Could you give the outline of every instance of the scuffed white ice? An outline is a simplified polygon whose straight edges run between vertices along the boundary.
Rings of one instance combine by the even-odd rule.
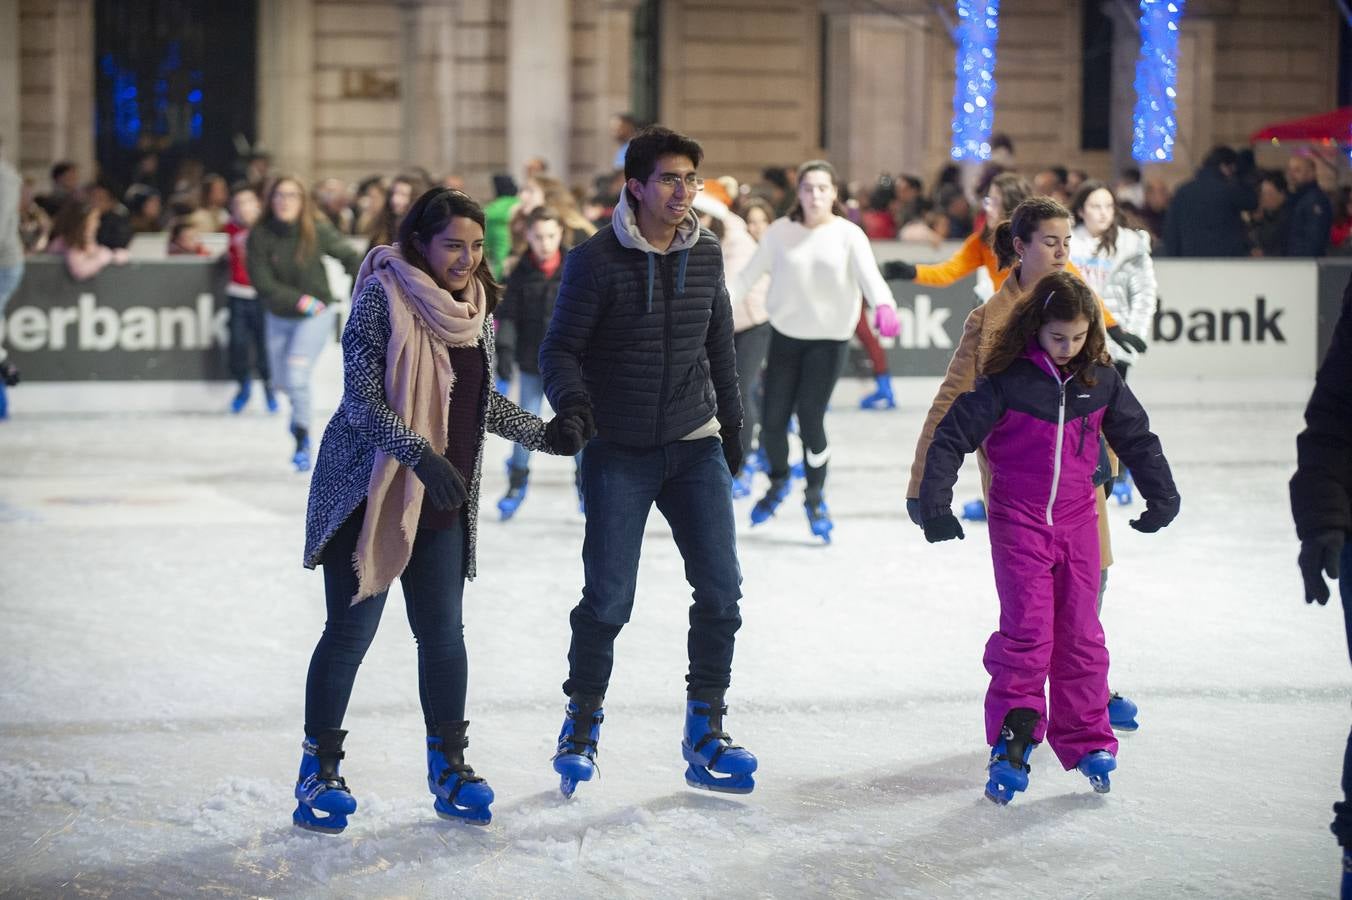
[[[289,471],[284,418],[223,415],[229,386],[23,385],[11,393],[13,417],[0,431],[0,892],[24,896],[578,896],[866,896],[1323,897],[1335,892],[1337,850],[1327,830],[1347,728],[1348,671],[1340,610],[1303,605],[1286,495],[1307,381],[1154,382],[1132,375],[1174,466],[1185,504],[1176,525],[1152,537],[1125,528],[1138,506],[1111,510],[1117,559],[1104,612],[1116,686],[1141,703],[1141,732],[1124,737],[1112,794],[1101,798],[1039,749],[1030,790],[1004,810],[983,801],[982,649],[997,614],[984,527],[969,526],[967,540],[931,548],[903,514],[906,471],[934,379],[899,380],[900,410],[860,413],[861,381],[842,381],[828,423],[834,446],[828,497],[838,527],[831,547],[813,544],[795,497],[769,525],[745,528],[749,501],[737,502],[745,597],[728,728],[762,760],[756,793],[739,798],[687,790],[679,754],[688,589],[663,520],[651,517],[633,620],[620,637],[597,780],[563,802],[549,761],[561,716],[569,611],[579,596],[581,527],[567,461],[537,456],[529,498],[510,524],[495,521],[507,446],[495,437],[487,450],[478,580],[467,587],[465,616],[471,663],[469,759],[497,791],[493,825],[479,830],[436,819],[426,789],[414,653],[397,588],[354,691],[344,772],[361,805],[343,836],[302,834],[289,825],[308,659],[323,620],[321,576],[299,567],[306,479]],[[337,352],[321,360],[319,424],[337,400]],[[967,467],[957,497],[976,495],[975,467]]]

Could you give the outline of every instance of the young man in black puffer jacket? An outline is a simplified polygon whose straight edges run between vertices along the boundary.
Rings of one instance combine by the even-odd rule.
[[[684,742],[687,782],[697,787],[745,794],[754,787],[755,756],[731,743],[721,726],[736,633],[740,625],[740,579],[730,484],[740,464],[741,407],[736,375],[732,315],[717,238],[699,226],[691,205],[704,180],[695,173],[703,154],[697,141],[655,126],[634,136],[625,155],[625,184],[611,224],[568,253],[551,323],[540,351],[540,367],[548,400],[556,410],[592,409],[598,434],[587,446],[581,464],[581,484],[587,519],[583,555],[585,583],[581,601],[571,613],[570,672],[562,688],[570,698],[554,764],[565,794],[592,777],[604,697],[611,674],[614,641],[632,610],[644,525],[654,504],[669,522],[693,590],[688,641],[687,712]]]

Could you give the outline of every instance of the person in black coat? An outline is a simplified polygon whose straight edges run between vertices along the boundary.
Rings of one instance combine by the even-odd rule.
[[[1298,468],[1289,485],[1292,511],[1301,545],[1298,562],[1302,574],[1306,603],[1327,604],[1330,592],[1324,576],[1338,579],[1350,655],[1352,659],[1352,543],[1347,539],[1352,529],[1352,278],[1343,295],[1341,314],[1305,413],[1306,427],[1297,438]],[[1343,799],[1334,805],[1335,818],[1331,828],[1343,849],[1342,898],[1352,900],[1352,733],[1348,736],[1342,774]]]
[[[585,582],[581,601],[572,612],[568,678],[562,687],[569,700],[554,762],[565,796],[594,776],[603,700],[612,672],[614,642],[632,610],[645,524],[653,505],[666,517],[694,594],[689,613],[686,729],[683,747],[687,782],[698,787],[746,794],[754,787],[755,756],[731,743],[721,727],[742,597],[731,494],[732,478],[741,464],[742,411],[736,371],[732,312],[718,239],[699,225],[691,203],[705,181],[696,171],[704,153],[696,140],[655,126],[633,136],[625,156],[625,184],[611,224],[568,253],[551,323],[539,353],[546,396],[555,410],[594,409],[597,433],[583,455],[580,475],[587,522],[582,552]]]
[[[1164,255],[1172,257],[1236,257],[1249,255],[1249,247],[1243,215],[1258,205],[1255,191],[1235,180],[1238,156],[1230,147],[1218,146],[1209,153],[1195,177],[1178,188],[1167,211],[1164,229]]]
[[[1328,253],[1332,220],[1332,207],[1327,196],[1318,185],[1314,161],[1308,157],[1295,156],[1288,160],[1287,180],[1291,190],[1289,201],[1289,229],[1287,243],[1287,255],[1294,257],[1321,257]]]
[[[505,395],[515,367],[519,374],[519,406],[538,416],[542,405],[543,387],[539,364],[539,349],[552,315],[562,276],[563,251],[561,245],[564,230],[561,214],[551,207],[541,206],[527,214],[524,233],[529,250],[522,255],[507,280],[502,301],[495,312],[497,327],[497,378]],[[515,444],[508,465],[508,491],[498,503],[501,519],[510,519],[524,500],[528,488],[531,451],[521,444]]]

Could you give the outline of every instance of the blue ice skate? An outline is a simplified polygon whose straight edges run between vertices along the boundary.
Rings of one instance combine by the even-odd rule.
[[[1119,506],[1123,506],[1132,504],[1134,499],[1133,490],[1133,483],[1129,471],[1124,470],[1119,478],[1113,482],[1112,489],[1112,495]]]
[[[604,719],[601,696],[574,695],[567,704],[565,717],[559,738],[557,751],[553,759],[553,768],[560,776],[560,790],[564,797],[571,798],[579,782],[588,781],[599,771],[595,761],[597,753],[600,727]]]
[[[1116,769],[1115,757],[1109,752],[1105,750],[1091,752],[1081,759],[1076,767],[1079,772],[1087,777],[1093,789],[1097,793],[1104,794],[1109,792],[1111,788],[1109,774]]]
[[[696,788],[718,792],[744,794],[749,793],[756,787],[753,776],[758,764],[756,757],[745,749],[732,743],[730,737],[722,728],[722,720],[727,711],[721,691],[698,692],[688,700],[682,745],[682,754],[688,765],[685,775],[687,784]]]
[[[0,420],[8,419],[8,408],[7,387],[1,379],[0,381]]]
[[[761,524],[773,517],[778,507],[787,496],[790,488],[789,478],[772,478],[768,491],[753,507],[750,514],[752,526]]]
[[[1342,875],[1340,893],[1341,900],[1352,900],[1352,849],[1345,849],[1342,858]]]
[[[233,414],[239,414],[247,405],[251,396],[251,384],[246,381],[241,384],[236,394],[231,401],[230,407]]]
[[[733,478],[731,486],[731,494],[734,499],[742,499],[750,495],[752,487],[753,477],[753,473],[744,468]]]
[[[484,779],[475,775],[474,770],[464,762],[464,751],[468,744],[466,736],[467,720],[442,724],[435,735],[427,736],[428,786],[435,798],[434,809],[440,818],[486,826],[491,820],[490,804],[494,801],[494,792]]]
[[[1031,769],[1029,759],[1033,750],[1037,745],[1032,736],[1040,717],[1034,709],[1016,708],[1006,714],[1002,727],[1000,739],[992,749],[988,769],[988,779],[985,790],[985,797],[999,805],[1007,805],[1017,793],[1027,789]]]
[[[1138,710],[1137,704],[1116,692],[1112,692],[1107,707],[1111,727],[1116,731],[1133,732],[1137,730],[1139,726],[1136,717]]]
[[[966,521],[979,522],[987,521],[987,513],[985,503],[981,498],[967,502],[963,506],[961,518]]]
[[[805,478],[805,463],[801,461],[790,466],[790,473],[791,477],[796,480],[801,480]]]
[[[830,517],[829,510],[824,500],[819,497],[814,501],[810,499],[804,504],[810,529],[813,535],[822,539],[828,545],[831,541],[831,532],[833,528],[833,522]]]
[[[528,489],[529,475],[529,469],[514,467],[509,464],[508,469],[508,491],[497,503],[501,521],[506,521],[512,518],[525,498]]]
[[[896,405],[891,382],[890,375],[876,375],[876,388],[873,392],[861,399],[860,408],[864,410],[895,409]]]
[[[274,391],[270,385],[266,384],[264,386],[265,406],[269,414],[275,414],[279,408],[279,404]]]
[[[341,833],[347,825],[347,816],[356,810],[357,804],[346,785],[345,780],[338,774],[339,764],[345,755],[341,747],[347,732],[333,728],[305,738],[302,744],[303,753],[294,794],[299,803],[293,814],[293,822],[296,826],[313,831],[331,834]]]
[[[745,458],[742,471],[753,474],[764,472],[768,472],[768,464],[764,450],[760,448],[747,455]]]
[[[292,433],[296,443],[296,448],[292,458],[293,465],[297,472],[305,472],[311,469],[310,442],[307,429],[300,426],[292,426]]]

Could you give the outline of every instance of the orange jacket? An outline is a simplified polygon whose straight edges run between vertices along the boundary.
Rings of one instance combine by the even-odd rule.
[[[942,263],[917,265],[915,282],[923,286],[942,287],[950,285],[980,268],[985,267],[990,275],[996,292],[1000,290],[1012,269],[1008,268],[1001,269],[991,246],[981,238],[979,232],[975,232],[967,237],[952,257]],[[1103,313],[1106,327],[1112,327],[1118,324],[1100,298],[1100,303]],[[1068,262],[1066,270],[1083,280],[1083,276],[1073,263]]]

